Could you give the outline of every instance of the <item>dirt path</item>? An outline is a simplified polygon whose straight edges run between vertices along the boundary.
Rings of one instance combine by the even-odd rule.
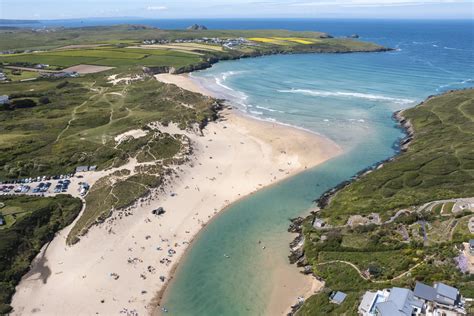
[[[89,97],[89,99],[88,99],[79,105],[74,108],[71,115],[71,119],[68,121],[66,126],[58,135],[55,141],[55,143],[57,143],[65,132],[68,130],[71,124],[76,118],[77,113],[78,109],[82,107],[93,98],[98,95],[100,95],[104,94],[107,90],[108,89],[93,90],[91,85],[91,90],[97,92],[97,94],[95,94]]]
[[[319,265],[324,265],[334,263],[343,263],[348,265],[355,269],[358,273],[360,277],[367,281],[374,283],[384,283],[399,279],[411,272],[414,269],[425,262],[427,260],[424,260],[418,263],[406,271],[397,276],[393,277],[392,279],[386,280],[373,280],[365,276],[359,268],[354,264],[350,262],[342,260],[332,260],[324,262],[316,264]],[[427,258],[425,259],[430,259],[431,257]]]

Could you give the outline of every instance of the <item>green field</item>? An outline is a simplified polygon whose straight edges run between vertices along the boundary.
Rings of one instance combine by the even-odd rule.
[[[39,74],[38,72],[28,71],[17,71],[12,73],[12,70],[10,69],[3,69],[3,71],[8,78],[12,81],[19,81],[31,79],[36,78],[40,75]]]
[[[9,65],[22,65],[45,64],[64,68],[80,64],[85,64],[109,66],[120,67],[125,66],[160,66],[181,67],[200,62],[202,58],[193,54],[169,50],[165,50],[113,48],[91,48],[89,49],[76,49],[35,53],[6,55],[0,56],[0,62]]]
[[[56,232],[70,224],[80,212],[82,203],[79,199],[75,199],[64,195],[60,195],[53,198],[44,198],[25,196],[10,197],[0,196],[0,203],[5,205],[0,211],[3,214],[22,214],[22,216],[17,216],[14,223],[10,223],[9,227],[0,229],[0,252],[3,254],[0,257],[0,314],[7,314],[11,309],[9,304],[14,291],[22,276],[28,271],[31,261],[37,255],[44,244],[53,239]]]

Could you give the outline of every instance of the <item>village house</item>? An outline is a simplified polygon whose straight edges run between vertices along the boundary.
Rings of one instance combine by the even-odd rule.
[[[452,287],[440,282],[434,284],[434,287],[429,286],[420,282],[417,282],[415,287],[414,294],[425,301],[425,305],[426,315],[439,315],[443,314],[465,315],[466,313],[463,300],[458,289]]]
[[[459,290],[443,283],[435,283],[433,287],[417,282],[414,291],[408,289],[395,287],[390,289],[386,289],[375,292],[367,291],[362,298],[358,308],[359,315],[366,316],[403,316],[422,315],[429,316],[448,315],[457,316],[466,315],[463,299],[459,292]]]

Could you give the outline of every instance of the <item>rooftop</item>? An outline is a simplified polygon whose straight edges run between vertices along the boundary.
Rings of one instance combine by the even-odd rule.
[[[408,289],[395,287],[390,290],[390,294],[385,302],[376,304],[376,308],[382,316],[412,315],[413,311],[415,307],[421,310],[423,306],[423,302],[414,297],[414,295],[412,291]]]
[[[417,297],[430,301],[434,301],[436,297],[436,290],[432,287],[420,282],[416,282],[416,285],[414,291],[414,295]]]
[[[459,292],[457,288],[452,287],[440,282],[441,283],[436,283],[434,286],[438,294],[453,300],[456,301],[458,297]]]
[[[345,299],[347,295],[345,293],[338,291],[335,294],[334,292],[332,296],[331,294],[331,301],[337,304],[341,304]]]

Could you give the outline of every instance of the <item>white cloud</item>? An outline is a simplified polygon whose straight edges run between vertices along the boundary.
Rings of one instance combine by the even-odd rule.
[[[169,9],[165,6],[148,6],[146,9],[146,10],[151,11],[163,11]]]

